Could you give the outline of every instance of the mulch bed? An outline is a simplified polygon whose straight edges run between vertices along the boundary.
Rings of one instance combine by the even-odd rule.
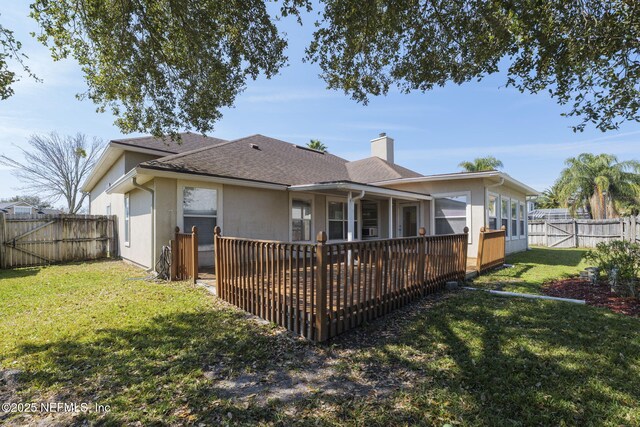
[[[585,300],[588,305],[608,308],[614,312],[636,317],[640,317],[640,299],[625,297],[620,297],[612,292],[608,283],[601,282],[592,286],[588,280],[577,278],[568,278],[547,283],[543,288],[543,293],[550,296]]]

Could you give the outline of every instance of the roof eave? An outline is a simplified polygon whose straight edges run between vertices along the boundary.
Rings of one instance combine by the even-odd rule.
[[[373,185],[349,182],[344,181],[342,182],[320,183],[289,186],[289,191],[300,192],[329,191],[333,190],[349,192],[348,191],[368,192],[375,195],[393,197],[414,200],[432,200],[433,198],[429,195],[386,188]]]

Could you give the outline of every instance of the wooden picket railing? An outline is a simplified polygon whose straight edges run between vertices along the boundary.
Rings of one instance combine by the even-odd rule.
[[[220,236],[220,228],[215,228],[216,283],[219,297],[249,312],[284,327],[313,341],[323,341],[403,306],[416,298],[441,289],[447,280],[464,280],[465,276],[468,234],[425,236],[423,228],[419,237],[349,242],[327,243],[324,231],[318,234],[317,244],[292,243],[224,237]]]
[[[189,280],[195,283],[198,277],[198,244],[197,227],[194,226],[191,233],[180,233],[179,227],[175,227],[175,237],[170,243],[172,259],[171,266],[171,280]]]
[[[477,266],[476,267],[478,273],[482,273],[490,269],[503,265],[505,261],[505,259],[506,226],[502,226],[500,230],[488,230],[484,227],[481,228],[478,246]]]

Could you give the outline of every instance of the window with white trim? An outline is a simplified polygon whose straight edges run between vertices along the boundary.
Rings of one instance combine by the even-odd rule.
[[[510,211],[509,207],[510,203],[508,198],[501,197],[501,226],[504,226],[506,230],[506,236],[508,237],[511,235],[509,227],[509,215]]]
[[[346,202],[328,201],[328,213],[327,217],[328,221],[328,236],[329,240],[346,240],[348,235],[348,215],[347,211],[348,207]],[[354,239],[358,239],[359,234],[358,231],[358,204],[355,204],[354,209],[354,218],[355,222],[354,227]]]
[[[214,229],[217,224],[217,189],[193,187],[183,187],[183,224],[184,228],[183,232],[187,233],[191,232],[193,226],[196,226],[198,231],[198,242],[199,250],[212,250],[213,242]]]
[[[488,213],[487,212],[488,220],[488,228],[491,230],[498,230],[498,196],[490,193],[489,197],[489,201],[487,209]]]
[[[516,237],[518,236],[518,201],[512,199],[511,202],[511,236],[515,238]]]
[[[525,239],[526,235],[526,222],[525,220],[526,216],[525,203],[521,202],[520,201],[519,219],[520,233],[520,237]]]
[[[27,206],[14,206],[13,208],[14,214],[18,214],[25,215],[31,214],[31,207]]]
[[[130,242],[130,199],[129,194],[125,194],[124,199],[124,240],[126,245],[128,246]]]
[[[291,219],[292,241],[310,241],[312,236],[311,235],[312,205],[310,200],[293,199],[291,203]]]
[[[465,228],[468,224],[468,220],[467,215],[469,199],[468,195],[453,195],[449,196],[440,196],[434,199],[434,204],[435,212],[434,216],[435,222],[435,235],[448,234],[454,234],[463,233]]]
[[[110,216],[111,214],[111,204],[108,204],[106,207],[106,215]]]

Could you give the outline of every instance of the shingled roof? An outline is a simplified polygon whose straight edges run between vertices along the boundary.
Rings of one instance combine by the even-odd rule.
[[[173,141],[170,137],[158,138],[151,136],[113,140],[112,143],[165,152],[168,154],[176,154],[189,152],[200,148],[213,146],[228,141],[221,139],[188,132],[179,133],[180,138]]]
[[[341,181],[349,181],[366,183],[388,179],[417,177],[422,175],[408,169],[387,162],[378,158],[372,158],[351,162],[329,153],[318,151],[261,135],[254,135],[232,141],[219,143],[189,151],[145,162],[139,165],[144,168],[240,179],[288,185],[297,185]]]

